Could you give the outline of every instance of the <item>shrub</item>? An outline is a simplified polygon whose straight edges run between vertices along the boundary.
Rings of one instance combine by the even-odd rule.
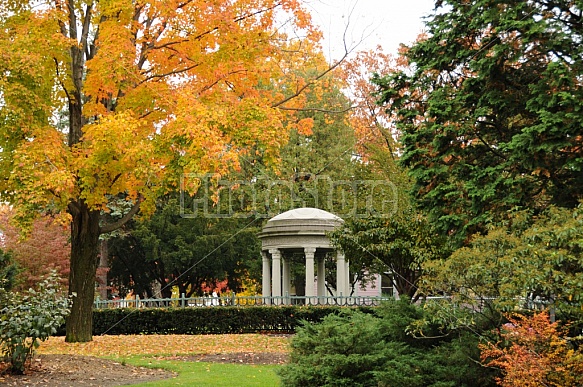
[[[221,334],[244,333],[273,332],[293,332],[302,320],[308,321],[313,323],[321,321],[326,315],[338,313],[346,307],[330,306],[297,306],[261,306],[245,307],[223,306],[208,308],[189,307],[181,308],[148,308],[140,309],[130,308],[124,309],[120,308],[95,310],[93,316],[93,335],[109,334],[113,335],[126,334]],[[363,312],[372,313],[373,307],[359,307]]]
[[[69,299],[59,292],[58,279],[57,273],[53,272],[44,280],[40,282],[37,289],[31,289],[26,293],[13,293],[0,287],[0,306],[2,315],[0,317],[0,348],[4,360],[10,363],[9,372],[20,374],[24,372],[27,363],[33,355],[36,348],[50,336],[56,334],[59,327],[64,323],[65,317],[69,312]]]
[[[574,348],[570,339],[566,334],[566,328],[559,327],[558,323],[550,323],[549,314],[545,311],[531,316],[516,314],[507,316],[510,323],[504,325],[501,330],[501,341],[494,343],[490,342],[480,345],[482,359],[487,366],[498,367],[503,370],[503,376],[497,379],[500,386],[583,386],[583,351],[579,348]]]
[[[435,338],[429,339],[419,339],[407,334],[407,329],[415,320],[423,317],[423,309],[406,301],[389,301],[376,310],[374,314],[366,314],[356,310],[327,316],[318,324],[304,323],[292,340],[292,349],[290,362],[279,370],[283,386],[401,386],[418,387],[495,386],[493,373],[472,359],[479,359],[478,336],[468,333],[442,332],[437,339],[436,332],[426,331]]]
[[[381,370],[386,361],[384,350],[385,347],[376,317],[356,311],[346,311],[338,315],[327,315],[320,324],[311,324],[307,322],[300,328],[292,341],[292,350],[290,364],[284,367],[279,373],[283,385],[292,386],[324,386],[328,385],[343,386],[354,386],[377,385],[377,379],[375,373]]]

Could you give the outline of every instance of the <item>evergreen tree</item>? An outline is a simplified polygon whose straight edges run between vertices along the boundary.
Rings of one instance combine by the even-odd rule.
[[[483,231],[485,224],[504,219],[509,209],[526,208],[540,211],[552,205],[572,208],[577,205],[583,191],[583,151],[582,142],[583,102],[583,23],[582,18],[583,4],[579,1],[472,0],[466,1],[438,0],[434,14],[426,22],[427,35],[409,48],[406,54],[413,72],[397,72],[375,79],[381,90],[381,101],[396,114],[404,148],[402,162],[410,168],[415,181],[413,192],[421,208],[425,210],[442,232],[455,235],[457,244],[463,243],[474,232]]]
[[[0,288],[8,291],[13,288],[17,281],[17,276],[19,272],[19,269],[16,263],[14,262],[11,254],[0,249]]]
[[[204,285],[212,287],[219,282],[227,280],[229,288],[234,291],[240,291],[242,278],[248,277],[251,263],[260,257],[258,241],[255,234],[259,231],[253,224],[245,227],[251,221],[247,219],[229,218],[211,218],[202,216],[186,218],[180,216],[179,204],[174,194],[170,195],[159,201],[157,212],[150,219],[134,222],[126,229],[127,234],[109,240],[109,250],[111,258],[111,270],[109,275],[115,283],[140,294],[157,297],[170,297],[173,285],[178,287],[180,293],[187,296],[202,295]],[[161,294],[155,294],[152,287],[155,282],[161,287]]]
[[[478,336],[473,332],[452,331],[440,332],[436,326],[428,327],[425,332],[430,338],[412,337],[410,327],[419,319],[423,319],[426,314],[422,307],[412,304],[407,300],[393,301],[381,305],[372,315],[356,310],[347,310],[338,315],[330,314],[317,324],[303,324],[291,341],[291,354],[289,363],[278,370],[283,386],[409,386],[413,387],[494,386],[496,371],[491,368],[482,367],[479,363]]]

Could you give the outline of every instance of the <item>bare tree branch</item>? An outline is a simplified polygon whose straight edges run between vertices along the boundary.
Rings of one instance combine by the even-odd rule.
[[[335,114],[339,114],[344,113],[351,110],[355,108],[355,106],[350,106],[346,108],[339,110],[334,110],[319,108],[297,108],[283,107],[279,107],[280,110],[292,111],[313,112],[317,112]]]
[[[93,3],[88,3],[86,9],[85,14],[83,19],[83,23],[81,35],[81,40],[80,42],[81,46],[85,52],[86,57],[89,59],[90,51],[88,44],[89,29],[91,24],[92,12]]]
[[[324,71],[303,86],[297,89],[295,93],[272,105],[271,108],[281,108],[281,104],[282,105],[295,98],[302,94],[306,89],[314,84],[318,80],[322,78],[329,73],[339,66],[346,58],[350,54],[346,51],[342,58],[334,63],[334,64],[330,66]]]

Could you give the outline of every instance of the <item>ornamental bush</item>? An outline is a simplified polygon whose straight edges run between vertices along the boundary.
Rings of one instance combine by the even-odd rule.
[[[495,386],[494,372],[479,365],[478,335],[465,332],[440,332],[429,327],[426,333],[430,339],[420,339],[407,334],[408,328],[415,320],[424,317],[424,310],[406,301],[390,301],[375,310],[375,314],[366,314],[356,310],[348,310],[335,315],[328,315],[318,324],[306,323],[298,330],[291,343],[292,349],[290,361],[278,371],[283,386],[307,387],[312,386],[397,386],[420,387]]]
[[[561,325],[557,322],[551,322],[547,310],[530,316],[519,314],[506,315],[509,322],[501,327],[499,331],[501,337],[499,341],[480,344],[481,358],[486,366],[500,368],[503,376],[497,378],[499,386],[508,387],[543,386],[583,386],[583,348],[577,345],[582,337],[569,337],[567,327]]]
[[[337,306],[295,305],[283,305],[281,306],[255,306],[249,307],[219,306],[210,308],[206,307],[162,308],[119,308],[95,310],[93,314],[93,335],[107,334],[112,335],[137,334],[226,334],[272,332],[293,332],[302,320],[314,323],[321,321],[328,314],[338,314],[342,310],[351,308]],[[374,307],[362,306],[357,308],[364,313],[373,313]],[[65,333],[62,327],[60,334]]]
[[[298,331],[292,342],[292,350],[290,364],[280,371],[283,386],[354,386],[377,385],[376,373],[381,370],[386,362],[385,349],[386,345],[383,341],[377,318],[357,311],[347,310],[338,315],[325,316],[321,324],[311,324],[306,322]]]
[[[0,349],[3,360],[9,363],[9,373],[22,374],[33,355],[36,348],[51,335],[55,335],[59,327],[64,324],[65,318],[68,314],[70,301],[67,297],[61,294],[58,283],[59,278],[54,270],[48,277],[39,283],[37,289],[30,289],[25,293],[14,293],[0,286]]]

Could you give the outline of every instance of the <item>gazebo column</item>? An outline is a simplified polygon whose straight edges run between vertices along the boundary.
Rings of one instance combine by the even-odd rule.
[[[305,273],[305,296],[308,297],[307,301],[311,304],[311,300],[308,298],[315,296],[314,291],[314,257],[316,249],[317,248],[309,247],[304,248],[306,264]]]
[[[271,280],[270,263],[268,255],[265,251],[261,251],[262,259],[262,295],[266,304],[270,304],[271,290]]]
[[[268,251],[272,254],[272,297],[282,297],[281,278],[281,252],[277,249],[271,249]],[[279,299],[274,302],[276,304],[280,304],[281,299]]]
[[[337,296],[346,296],[346,290],[347,286],[346,285],[347,278],[346,269],[346,264],[344,252],[337,250],[337,279],[336,290]]]
[[[319,297],[323,297],[326,295],[325,280],[325,254],[318,259],[317,264],[317,296]]]
[[[285,302],[286,303],[290,302],[289,301],[288,297],[290,292],[290,263],[289,259],[285,258],[283,255],[282,260],[282,295],[286,297]]]
[[[345,294],[346,296],[350,296],[351,290],[350,291],[351,280],[349,266],[349,260],[345,260],[346,269],[345,270],[346,275],[345,290]]]

